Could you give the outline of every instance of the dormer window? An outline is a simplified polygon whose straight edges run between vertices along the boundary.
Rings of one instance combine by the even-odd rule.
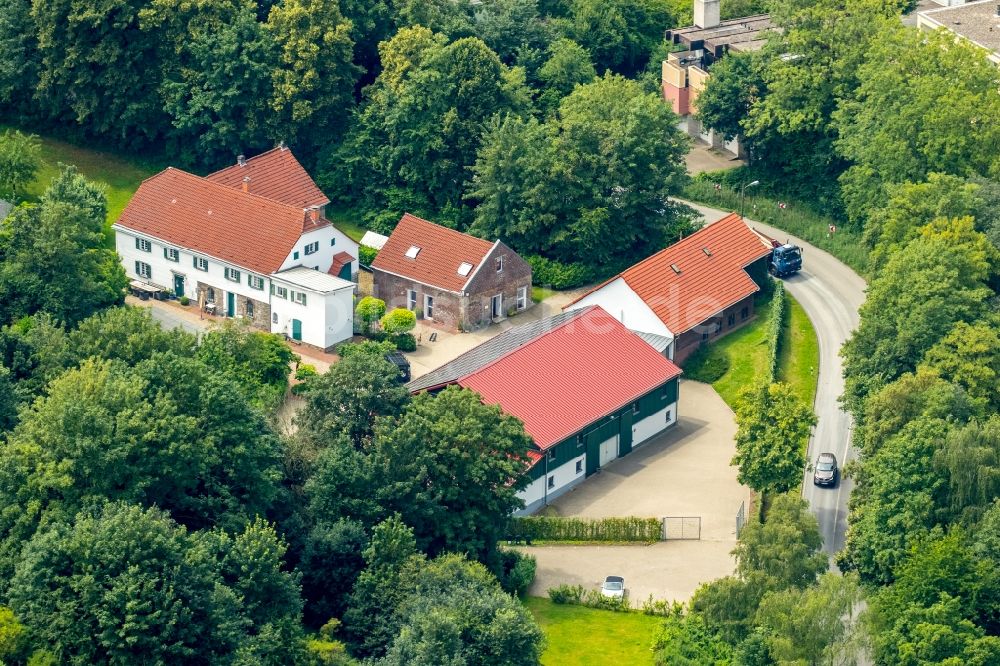
[[[406,251],[405,256],[411,259],[415,259],[420,251],[421,248],[417,246],[410,246],[410,248]]]
[[[459,267],[457,272],[459,276],[467,277],[473,268],[473,264],[467,262],[463,262]]]

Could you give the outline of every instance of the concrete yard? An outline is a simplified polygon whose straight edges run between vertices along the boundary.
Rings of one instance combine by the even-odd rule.
[[[679,422],[676,426],[609,466],[551,504],[558,515],[588,517],[638,516],[642,517],[701,516],[701,540],[667,541],[648,546],[543,546],[523,548],[538,559],[538,573],[529,594],[543,597],[547,589],[561,583],[578,584],[595,589],[606,574],[624,576],[632,600],[638,604],[651,594],[657,599],[687,600],[700,583],[731,574],[735,563],[730,553],[736,544],[735,519],[742,502],[749,512],[750,491],[736,482],[737,469],[729,464],[733,455],[736,426],[733,413],[709,385],[687,381],[680,386]]]

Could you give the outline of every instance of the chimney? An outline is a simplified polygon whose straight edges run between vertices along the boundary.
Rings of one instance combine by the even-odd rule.
[[[281,140],[278,145],[279,150],[283,151],[287,149],[285,142]]]
[[[251,179],[248,175],[242,179],[242,189],[244,193],[249,193],[249,190]]]
[[[705,29],[715,27],[720,24],[720,0],[694,0],[693,8],[694,10],[694,22],[695,26]]]
[[[306,209],[307,216],[307,220],[313,224],[319,224],[319,215],[320,211],[319,206],[315,205]]]
[[[237,156],[237,162],[240,167],[245,167],[247,162],[246,161],[245,155],[241,154]]]

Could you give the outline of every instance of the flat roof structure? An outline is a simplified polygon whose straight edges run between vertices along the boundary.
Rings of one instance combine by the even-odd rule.
[[[759,50],[765,43],[764,33],[776,29],[768,13],[723,21],[714,27],[704,28],[694,25],[666,31],[665,38],[672,43],[686,46],[688,50],[695,51],[703,49],[714,58],[718,58],[728,51],[750,51]]]
[[[983,0],[960,5],[927,10],[918,13],[918,27],[927,30],[944,28],[969,41],[991,52],[990,59],[1000,66],[1000,4],[995,0]]]

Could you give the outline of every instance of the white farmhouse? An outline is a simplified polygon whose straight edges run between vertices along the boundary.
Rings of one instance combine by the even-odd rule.
[[[327,350],[353,334],[353,299],[359,247],[325,218],[324,211],[329,201],[286,147],[280,146],[249,160],[239,157],[238,164],[203,178],[171,167],[144,181],[114,226],[117,250],[131,279],[181,298],[186,296],[209,313],[243,319],[255,326]]]

